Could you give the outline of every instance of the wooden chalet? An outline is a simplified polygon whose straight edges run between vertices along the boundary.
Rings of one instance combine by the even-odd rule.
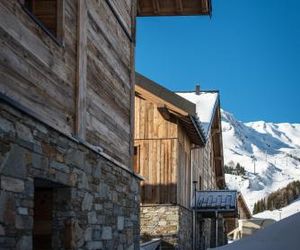
[[[133,148],[135,81],[135,69],[134,65],[136,21],[136,16],[187,15],[209,15],[211,11],[210,0],[161,1],[127,0],[2,0],[0,4],[0,181],[0,249],[139,249],[139,182],[141,178],[133,170]],[[172,149],[172,145],[166,144],[165,150]],[[190,126],[192,120],[186,119]]]
[[[229,233],[231,232],[239,226],[239,222],[238,221],[239,219],[244,220],[248,220],[252,218],[252,214],[242,194],[242,193],[239,192],[237,197],[238,197],[237,201],[238,211],[238,215],[236,218],[235,216],[231,216],[231,218],[226,218],[226,232]]]
[[[141,236],[162,237],[166,245],[183,249],[191,249],[193,240],[191,200],[194,190],[193,182],[197,181],[197,190],[224,189],[224,179],[222,146],[220,117],[219,96],[217,92],[210,92],[209,103],[204,107],[210,111],[209,123],[201,122],[198,105],[188,100],[187,94],[194,95],[202,100],[203,95],[207,97],[205,92],[175,93],[137,73],[135,91],[135,126],[134,139],[135,151],[134,170],[145,179],[141,185]],[[197,243],[198,247],[203,246],[203,240],[199,235]],[[169,218],[167,214],[175,215]],[[208,232],[207,238],[211,237]]]

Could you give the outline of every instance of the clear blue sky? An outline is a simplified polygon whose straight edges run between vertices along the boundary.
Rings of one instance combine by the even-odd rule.
[[[166,87],[172,90],[193,90],[196,83],[200,83],[202,90],[217,89],[221,91],[221,102],[224,109],[233,113],[239,119],[243,121],[265,120],[267,121],[300,123],[300,0],[213,0],[213,17],[185,17],[139,18],[137,24],[136,70]]]

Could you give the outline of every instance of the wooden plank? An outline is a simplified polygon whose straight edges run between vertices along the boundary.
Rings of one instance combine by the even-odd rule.
[[[135,87],[134,89],[135,83],[135,40],[134,38],[132,42],[131,40],[130,49],[130,84],[131,88],[130,93],[130,147],[129,152],[132,156],[132,152],[134,143],[134,139],[135,113]],[[132,1],[131,4],[130,14],[131,36],[135,37],[136,33],[135,35],[136,29],[135,31],[136,23],[136,18],[137,6],[136,1]],[[123,1],[118,1],[118,3],[122,2]],[[131,163],[133,159],[131,157]]]
[[[86,77],[87,67],[87,17],[86,0],[78,0],[77,33],[78,44],[77,45],[77,65],[76,84],[77,82],[76,91],[76,116],[75,129],[75,133],[80,139],[85,140],[86,136],[86,85],[86,81],[87,75]]]

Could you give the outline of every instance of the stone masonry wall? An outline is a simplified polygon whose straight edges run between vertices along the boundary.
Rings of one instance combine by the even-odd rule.
[[[145,241],[155,238],[161,238],[163,243],[162,244],[162,249],[178,249],[187,250],[192,249],[192,232],[193,222],[192,211],[183,207],[179,206],[171,205],[146,205],[141,207],[141,238]],[[201,246],[200,237],[198,243],[197,241],[197,246]],[[197,225],[198,229],[201,226]],[[198,222],[201,223],[200,219]]]
[[[179,216],[180,220],[179,227],[179,236],[178,249],[192,249],[193,239],[193,216],[192,211],[182,207],[180,207],[179,210]]]
[[[53,210],[52,249],[139,249],[139,180],[133,175],[110,162],[86,147],[66,137],[11,107],[0,102],[0,249],[4,250],[13,249],[28,250],[33,248],[33,221],[35,183],[52,183],[56,188],[54,194],[55,212]]]
[[[151,206],[145,205],[147,206],[141,206],[140,216],[141,230],[141,238],[144,242],[154,238],[162,238],[162,249],[174,249],[178,244],[179,215],[179,207],[170,205],[155,205]]]

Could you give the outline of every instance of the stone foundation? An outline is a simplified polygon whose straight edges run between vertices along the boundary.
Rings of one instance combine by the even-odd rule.
[[[192,211],[183,207],[174,205],[143,205],[140,212],[141,216],[140,222],[141,224],[141,239],[144,241],[148,241],[155,238],[160,238],[162,241],[162,249],[174,249],[191,250],[193,245],[193,215]],[[203,219],[200,214],[196,214],[196,234],[195,239],[196,249],[201,250],[205,250],[208,248],[215,246],[215,219]],[[226,238],[224,232],[223,219],[220,219],[219,226],[219,245],[226,244]]]
[[[192,211],[187,209],[180,206],[170,205],[156,205],[150,206],[146,205],[141,207],[141,238],[146,241],[150,239],[157,238],[162,238],[162,249],[192,249]]]
[[[0,103],[0,238],[0,250],[16,249],[25,250],[32,249],[37,240],[50,240],[53,249],[139,249],[139,180],[131,173],[121,168],[85,146],[73,140],[46,126],[34,119],[5,104]],[[51,217],[50,229],[38,223],[37,216],[48,216],[35,211],[37,194],[44,194],[46,189],[51,198],[51,205],[47,209],[52,212]],[[41,234],[43,230],[47,232],[46,236]]]

